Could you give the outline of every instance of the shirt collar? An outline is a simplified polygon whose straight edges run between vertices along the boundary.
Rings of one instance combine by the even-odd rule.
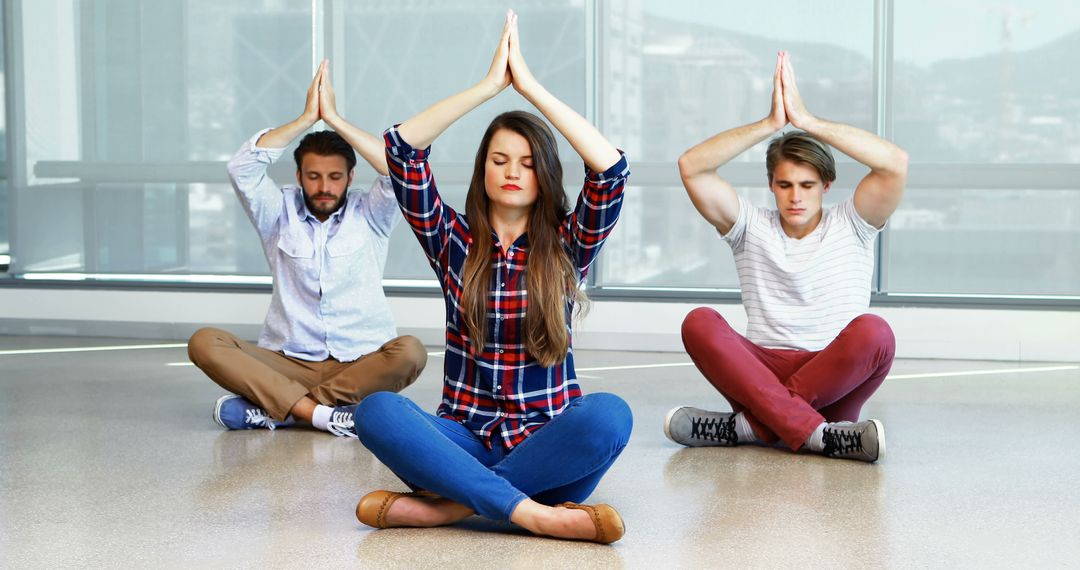
[[[529,243],[527,232],[522,234],[509,246],[512,248],[523,249],[528,249]],[[493,248],[501,248],[501,243],[497,234],[493,231],[491,231],[491,236]]]

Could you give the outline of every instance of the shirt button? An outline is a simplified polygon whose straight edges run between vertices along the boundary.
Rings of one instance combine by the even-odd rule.
[[[500,390],[502,389],[501,385],[497,385],[495,388],[495,390]]]
[[[499,352],[501,354],[505,353],[504,352],[504,349],[500,349]]]
[[[505,282],[502,282],[501,285],[501,287],[505,287],[506,286]]]
[[[513,252],[509,252],[507,255],[508,258],[512,258],[513,256]]]

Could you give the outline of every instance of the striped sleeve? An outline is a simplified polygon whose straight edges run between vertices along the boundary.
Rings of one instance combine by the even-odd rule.
[[[851,227],[854,234],[864,246],[872,246],[874,242],[874,238],[884,229],[884,225],[880,229],[875,227],[859,215],[855,207],[853,198],[849,198],[842,203],[838,205],[837,209],[847,225]]]
[[[432,266],[437,270],[445,270],[441,263],[457,213],[441,200],[428,161],[430,146],[425,149],[415,149],[400,137],[397,124],[383,132],[386,149],[386,157],[390,178],[398,204],[407,222],[420,243]]]
[[[586,166],[586,175],[584,184],[574,209],[568,215],[563,227],[567,241],[570,245],[578,269],[584,277],[603,244],[616,224],[621,210],[623,191],[630,173],[628,163],[624,154],[620,150],[620,160],[603,172],[594,172]]]
[[[734,252],[740,251],[745,241],[745,237],[751,225],[752,221],[756,213],[755,207],[744,196],[738,196],[739,206],[739,212],[735,222],[729,230],[727,234],[720,234],[720,237],[728,243]]]

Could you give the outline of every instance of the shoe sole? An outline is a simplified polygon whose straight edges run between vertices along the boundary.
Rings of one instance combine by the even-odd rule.
[[[666,414],[663,427],[665,436],[671,441],[680,445],[686,445],[679,442],[674,439],[670,432],[670,423],[675,413],[687,406],[681,406],[672,409]]]
[[[884,459],[886,455],[885,432],[884,427],[882,422],[876,419],[869,420],[874,424],[877,430],[878,448],[878,455],[875,461]]]
[[[233,395],[229,395],[225,395],[219,398],[216,403],[214,409],[213,414],[213,418],[216,423],[223,428],[230,429],[223,422],[220,418],[220,411],[222,406],[225,402],[240,396]]]

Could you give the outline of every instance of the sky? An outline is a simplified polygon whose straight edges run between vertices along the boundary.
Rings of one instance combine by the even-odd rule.
[[[1080,3],[1073,0],[894,0],[894,56],[900,61],[923,66],[944,59],[965,58],[999,52],[1002,48],[1002,23],[1007,13],[1014,20],[1011,50],[1021,51],[1040,46],[1080,28]],[[644,0],[643,9],[647,14],[695,23],[710,22],[718,27],[777,39],[779,45],[785,40],[813,41],[816,35],[824,43],[846,47],[870,56],[873,45],[874,0],[771,0],[754,4],[745,0]]]

